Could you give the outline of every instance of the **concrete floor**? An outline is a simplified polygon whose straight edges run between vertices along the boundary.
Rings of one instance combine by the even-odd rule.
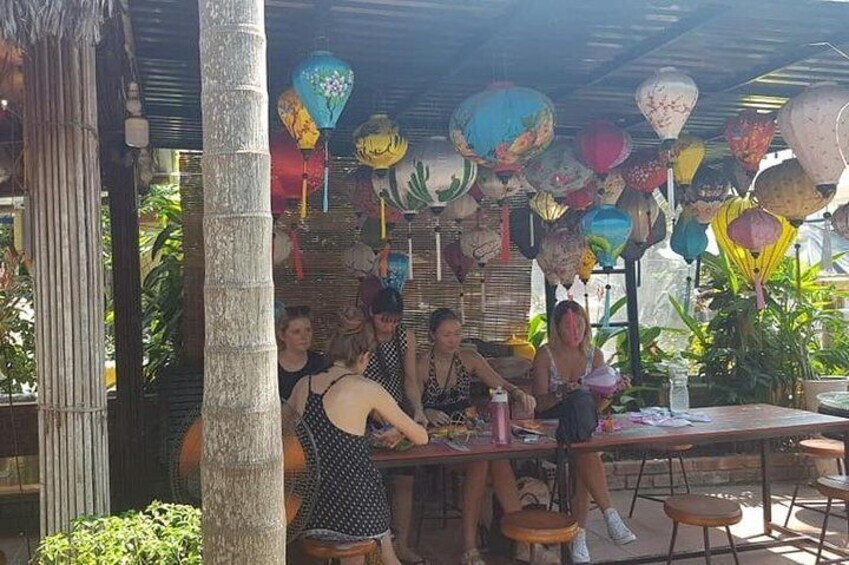
[[[592,511],[588,526],[590,551],[595,563],[611,560],[626,560],[638,556],[666,553],[671,533],[671,523],[663,512],[661,504],[644,500],[638,500],[634,518],[628,521],[639,540],[622,548],[609,541],[601,514],[596,510]],[[722,496],[740,502],[744,510],[743,522],[731,528],[737,545],[750,541],[763,540],[760,486],[724,486],[694,489],[695,492]],[[420,545],[421,551],[435,565],[458,565],[462,547],[458,520],[451,520],[444,531],[438,521],[426,521]],[[740,553],[740,564],[765,565],[814,564],[816,553],[787,546]],[[0,547],[10,565],[25,565],[28,561],[26,538],[0,537]],[[818,536],[822,522],[822,515],[812,511],[796,508],[789,526],[797,531]],[[777,484],[773,486],[773,515],[775,521],[781,523],[786,515],[793,485]],[[702,550],[703,540],[700,528],[682,526],[678,531],[677,551]],[[830,521],[829,541],[846,546],[847,523],[843,518],[833,517]],[[614,503],[624,516],[627,512],[631,493],[627,491],[614,492]],[[517,563],[507,556],[490,553],[486,557],[488,565],[503,565]],[[711,531],[711,544],[713,548],[727,547],[724,531],[716,529]],[[715,555],[712,562],[717,565],[731,564],[734,560],[728,555]],[[810,501],[816,500],[816,493],[811,489],[803,489],[799,500]],[[675,561],[687,565],[704,563],[704,558]],[[31,539],[31,546],[34,551],[36,541]],[[837,555],[825,554],[828,559]],[[808,550],[816,547],[808,544]]]

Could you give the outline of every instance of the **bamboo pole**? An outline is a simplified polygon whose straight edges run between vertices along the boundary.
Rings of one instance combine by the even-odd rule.
[[[36,346],[39,386],[39,451],[41,458],[41,531],[44,536],[68,528],[72,519],[85,514],[105,514],[109,512],[108,466],[106,431],[106,398],[104,382],[103,278],[101,260],[100,193],[94,51],[94,45],[47,38],[28,48],[25,62],[26,82],[26,103],[25,146],[34,217]]]

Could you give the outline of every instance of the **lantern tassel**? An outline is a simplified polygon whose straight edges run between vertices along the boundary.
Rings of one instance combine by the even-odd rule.
[[[387,239],[383,248],[379,253],[377,258],[378,262],[378,270],[380,278],[386,278],[388,275],[388,261],[391,250],[391,243]]]
[[[322,209],[325,213],[329,211],[329,167],[330,161],[329,138],[329,133],[326,133],[324,140],[325,148],[324,184],[323,185],[323,200]]]
[[[604,311],[602,321],[602,328],[606,331],[610,331],[611,303],[611,285],[609,283],[605,285]]]
[[[412,237],[411,222],[407,222],[407,248],[409,260],[408,265],[408,280],[414,280],[413,263],[413,244]]]
[[[387,235],[386,230],[387,232],[386,225],[386,207],[385,200],[381,194],[380,199],[380,210],[381,232],[381,239],[386,239]]]
[[[509,214],[509,203],[505,198],[502,202],[501,238],[501,261],[505,263],[509,262],[511,257],[510,248],[510,237]]]
[[[534,215],[533,211],[529,211],[528,217],[529,219],[529,238],[530,246],[532,249],[535,245],[535,228]]]
[[[694,288],[697,289],[700,287],[700,282],[701,260],[701,254],[696,258],[695,275]]]
[[[677,220],[674,178],[674,171],[671,165],[667,169],[667,198],[670,210],[670,213],[673,223]]]
[[[765,309],[765,299],[762,278],[759,271],[755,271],[754,284],[756,296],[756,304],[758,309],[761,310]]]
[[[690,310],[691,292],[692,278],[689,274],[686,278],[686,282],[684,299],[683,304],[684,312],[689,315]]]
[[[485,274],[486,273],[482,272],[481,279],[481,311],[484,312],[486,311],[486,283]]]
[[[292,255],[293,263],[296,279],[300,280],[304,278],[304,271],[302,254],[297,229],[293,227],[290,231],[290,237],[292,245]]]
[[[797,242],[794,245],[795,253],[796,289],[797,297],[801,297],[801,265],[800,254],[801,244]]]
[[[308,214],[308,204],[307,199],[308,183],[307,160],[305,157],[303,160],[302,180],[301,193],[300,218],[305,219]]]
[[[464,294],[461,289],[459,296],[459,302],[460,318],[461,324],[465,324],[465,303]]]
[[[441,243],[441,235],[439,218],[437,216],[437,223],[434,229],[435,234],[436,250],[436,281],[442,281],[442,270]]]
[[[830,271],[833,267],[833,257],[831,229],[831,215],[827,212],[824,216],[824,228],[821,258],[821,268],[825,271]]]
[[[585,310],[587,314],[588,317],[589,315],[590,308],[589,301],[589,295],[587,287],[585,286],[584,298],[585,306]]]

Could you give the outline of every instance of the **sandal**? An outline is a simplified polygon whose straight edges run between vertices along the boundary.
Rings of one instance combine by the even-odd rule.
[[[461,559],[461,565],[486,565],[486,563],[482,557],[479,550],[475,548],[465,551]]]

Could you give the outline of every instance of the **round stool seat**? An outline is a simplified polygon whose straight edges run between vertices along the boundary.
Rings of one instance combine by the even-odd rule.
[[[813,457],[844,458],[844,444],[842,441],[823,438],[816,438],[803,440],[799,444],[799,448],[802,453]]]
[[[301,541],[304,552],[309,556],[320,559],[339,559],[369,555],[375,552],[377,548],[377,541],[373,539],[356,540],[348,542],[318,539],[314,538],[306,538]]]
[[[816,489],[824,496],[845,501],[849,501],[849,476],[843,475],[832,475],[818,478],[816,482]]]
[[[693,444],[686,444],[670,445],[658,444],[656,445],[650,445],[648,448],[650,451],[662,453],[677,453],[689,451],[693,448]]]
[[[705,527],[721,527],[733,525],[741,521],[742,517],[742,509],[738,503],[710,496],[690,494],[673,496],[666,499],[664,503],[664,510],[668,517],[677,522],[689,525]]]
[[[503,535],[511,540],[533,544],[561,544],[568,543],[577,535],[579,528],[577,523],[572,517],[562,513],[542,510],[524,510],[504,515],[501,520],[501,528]]]

